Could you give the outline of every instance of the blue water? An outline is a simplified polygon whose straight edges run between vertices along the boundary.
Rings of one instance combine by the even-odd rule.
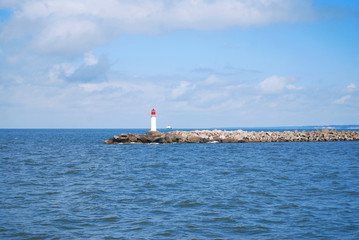
[[[146,130],[0,130],[0,239],[88,239],[284,239],[359,239],[359,142],[321,142],[212,144],[126,145],[106,145],[102,142],[121,132],[133,132],[144,133]]]

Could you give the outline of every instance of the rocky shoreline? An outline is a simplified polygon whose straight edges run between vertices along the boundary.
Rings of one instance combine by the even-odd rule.
[[[208,130],[197,130],[195,131],[175,131],[164,133],[157,131],[149,131],[145,134],[139,134],[123,133],[105,141],[104,144],[119,144],[142,143],[164,143],[162,144],[171,143],[213,143],[217,142],[224,143],[237,143],[260,142],[307,142],[330,141],[359,141],[359,131],[340,131],[332,130],[300,131],[286,131],[282,132],[274,131],[259,131],[261,132],[237,130],[236,131]]]

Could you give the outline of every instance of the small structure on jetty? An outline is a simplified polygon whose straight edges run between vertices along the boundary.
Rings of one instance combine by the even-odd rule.
[[[151,112],[151,131],[155,131],[157,130],[156,127],[156,112],[154,108],[153,108]]]
[[[359,141],[359,131],[341,131],[324,129],[326,130],[319,130],[307,132],[303,130],[302,132],[296,131],[286,131],[282,132],[274,131],[259,131],[261,132],[237,130],[235,131],[210,130],[182,131],[175,131],[164,133],[157,131],[149,131],[145,134],[139,134],[123,133],[105,141],[104,144],[115,144],[138,143],[209,143],[213,142],[230,143],[266,142],[307,142],[330,141]]]

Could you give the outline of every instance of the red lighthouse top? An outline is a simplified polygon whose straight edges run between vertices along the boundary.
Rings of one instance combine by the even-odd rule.
[[[155,116],[156,114],[156,113],[155,109],[152,109],[151,114],[151,116]]]

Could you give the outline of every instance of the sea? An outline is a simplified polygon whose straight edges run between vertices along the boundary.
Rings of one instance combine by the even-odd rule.
[[[145,133],[148,129],[0,129],[0,239],[359,239],[359,142],[296,142],[274,143],[221,143],[169,144],[133,144],[105,145],[103,141],[121,133]],[[244,130],[294,130],[286,128],[240,128]],[[335,126],[338,130],[358,128]],[[312,130],[317,126],[298,128]]]

